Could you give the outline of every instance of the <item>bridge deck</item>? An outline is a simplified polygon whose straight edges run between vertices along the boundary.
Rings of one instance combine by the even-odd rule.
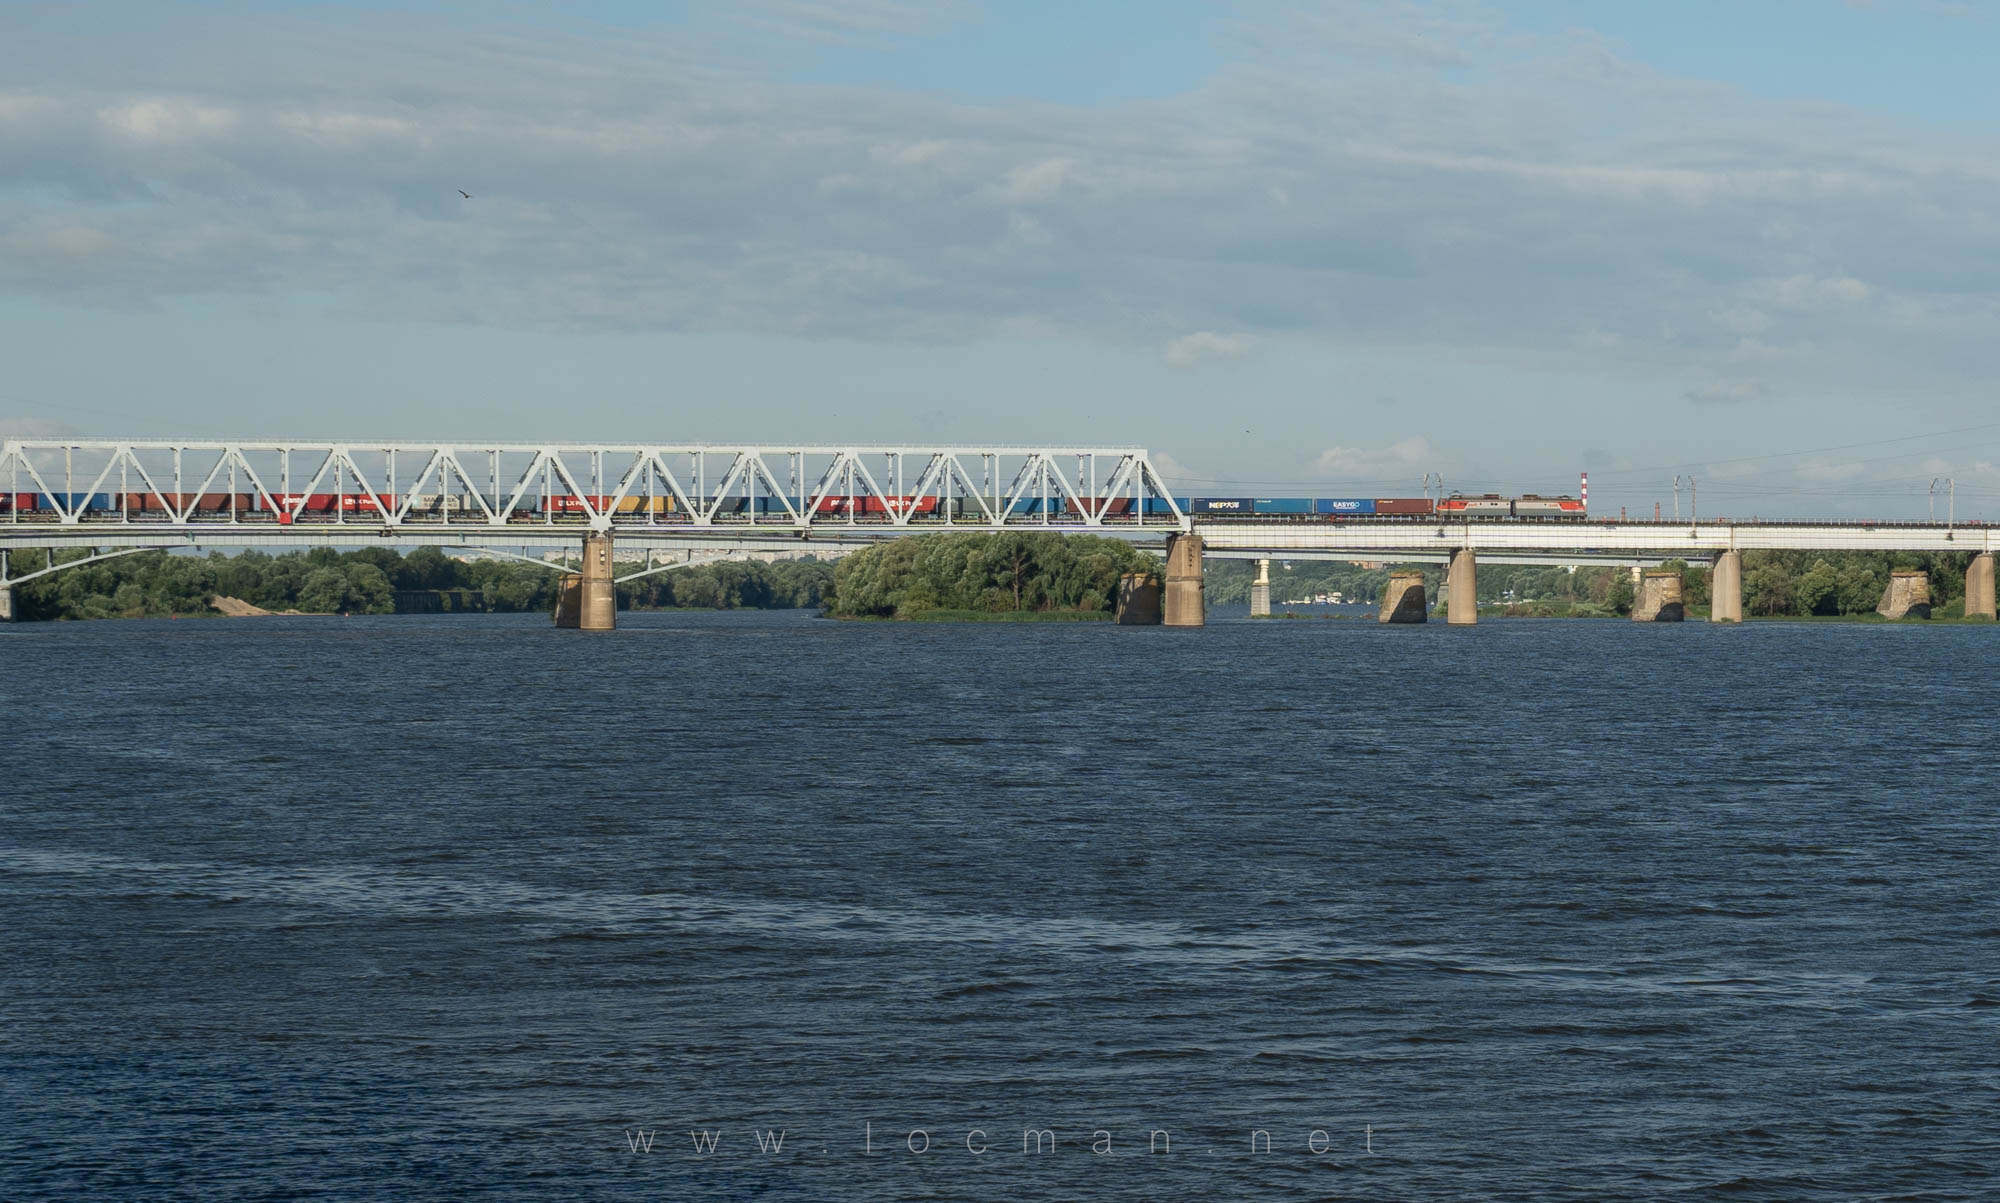
[[[1462,522],[1313,523],[1193,520],[1210,554],[1224,557],[1287,556],[1395,561],[1438,560],[1458,550],[1563,562],[1634,562],[1676,558],[1704,559],[1728,550],[2000,551],[2000,527],[1963,525],[1706,522],[1693,524]],[[575,548],[594,525],[583,521],[510,523],[349,521],[344,523],[75,521],[0,521],[0,547],[56,546],[229,548],[382,545]],[[1072,521],[853,523],[818,519],[808,523],[608,524],[620,548],[759,551],[853,548],[901,536],[950,530],[1091,534],[1154,543],[1182,529],[1180,524]]]

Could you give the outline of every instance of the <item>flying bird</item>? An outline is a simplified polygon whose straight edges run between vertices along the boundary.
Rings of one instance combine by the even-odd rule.
[[[458,190],[463,198],[467,199],[471,199],[471,194],[468,193],[462,190]]]

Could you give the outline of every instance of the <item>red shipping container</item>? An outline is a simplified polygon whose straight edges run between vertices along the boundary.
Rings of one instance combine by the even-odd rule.
[[[1426,515],[1433,513],[1435,509],[1433,502],[1427,498],[1376,498],[1375,503],[1375,513],[1379,515],[1393,515],[1397,516]]]

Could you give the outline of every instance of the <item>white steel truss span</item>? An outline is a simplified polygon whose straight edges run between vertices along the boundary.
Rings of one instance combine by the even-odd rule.
[[[438,443],[62,439],[0,442],[0,537],[18,535],[21,527],[133,528],[209,532],[225,527],[284,528],[353,527],[389,532],[574,530],[709,533],[811,531],[898,534],[920,529],[984,530],[1067,529],[1115,533],[1184,531],[1188,524],[1144,449],[1088,447]]]

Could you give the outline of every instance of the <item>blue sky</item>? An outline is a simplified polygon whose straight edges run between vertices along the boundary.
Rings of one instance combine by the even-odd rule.
[[[1951,128],[1991,133],[2000,104],[1991,80],[2000,42],[2000,11],[1976,4],[1897,0],[1855,3],[1832,0],[1680,0],[1672,4],[1566,2],[1505,5],[1506,14],[1523,28],[1548,33],[1567,28],[1591,29],[1614,41],[1622,52],[1665,73],[1724,82],[1761,97],[1838,103]]]
[[[1433,470],[1455,487],[1563,491],[1590,469],[1595,507],[1670,505],[1675,472],[1701,474],[1705,512],[1921,514],[1931,476],[1956,477],[1962,511],[2000,519],[2000,426],[1987,425],[2000,355],[2000,115],[1986,77],[2000,56],[2000,14],[1947,0],[1590,3],[871,0],[334,4],[230,2],[0,7],[0,320],[8,342],[0,431],[80,433],[1142,443],[1197,492],[1411,492]]]

